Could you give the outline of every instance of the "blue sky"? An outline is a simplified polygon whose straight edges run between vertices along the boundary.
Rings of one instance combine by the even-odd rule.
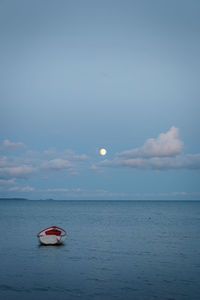
[[[26,197],[32,199],[48,198],[65,199],[200,199],[200,150],[199,133],[200,89],[199,85],[200,71],[200,2],[195,0],[189,1],[131,1],[127,0],[123,1],[60,1],[8,1],[0,1],[0,29],[1,41],[0,64],[0,195],[4,197]],[[104,158],[98,154],[101,147],[107,148],[107,154]]]

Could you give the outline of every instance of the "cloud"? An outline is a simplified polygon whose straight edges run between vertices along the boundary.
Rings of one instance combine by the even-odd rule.
[[[33,193],[36,195],[41,194],[40,198],[46,199],[51,198],[59,200],[63,199],[78,200],[82,199],[89,200],[149,200],[179,200],[177,199],[184,200],[199,200],[200,192],[177,191],[165,192],[145,192],[147,193],[140,192],[136,193],[118,192],[114,192],[102,189],[96,189],[92,190],[77,188],[73,188],[69,189],[65,187],[52,188],[44,189],[38,189],[34,187],[30,186],[16,186],[11,187],[5,186],[4,188],[0,187],[1,193],[9,193],[11,197],[11,195],[15,194],[30,193],[33,197]],[[36,199],[36,196],[33,198]]]
[[[43,151],[43,156],[46,158],[50,158],[55,156],[56,154],[57,156],[56,150],[52,149],[48,149],[48,150]]]
[[[79,155],[74,153],[74,152],[70,150],[66,150],[64,153],[64,158],[65,156],[68,160],[72,161],[83,162],[88,160],[90,158],[87,155],[83,154]]]
[[[36,170],[33,167],[25,165],[20,165],[22,166],[6,167],[0,168],[0,178],[2,179],[11,178],[21,178],[26,179],[30,177]]]
[[[143,158],[124,159],[120,159],[116,158],[111,162],[105,162],[107,161],[102,162],[101,166],[122,167],[128,167],[138,169],[150,169],[157,170],[178,169],[189,169],[191,170],[200,169],[200,154],[196,154],[198,155],[189,155],[177,157],[162,157],[164,158],[156,157],[147,159]]]
[[[104,172],[102,168],[100,167],[105,166],[110,166],[108,165],[112,163],[107,160],[104,160],[104,161],[98,164],[92,164],[90,168],[90,170],[95,171],[97,173],[102,173]]]
[[[16,142],[11,142],[8,140],[4,140],[1,146],[0,147],[0,152],[10,152],[26,148],[26,145],[23,143],[19,142],[15,143]]]
[[[14,186],[16,187],[12,187],[8,190],[11,192],[31,192],[35,191],[35,188],[28,186],[22,187]]]
[[[69,189],[62,187],[64,188],[50,188],[46,190],[43,190],[43,193],[48,197],[55,197],[59,199],[61,198],[59,197],[63,197],[66,199],[91,199],[119,199],[125,197],[126,194],[122,193],[116,193],[110,192],[106,190],[100,189],[92,190],[88,190],[79,188],[75,188]]]
[[[55,149],[50,149],[45,151],[41,154],[43,155],[41,166],[41,170],[48,172],[57,172],[65,170],[69,170],[71,175],[77,175],[76,169],[78,165],[79,164],[88,160],[89,159],[87,155],[83,154],[80,155],[70,150],[66,150],[62,152],[58,152],[57,153]]]
[[[80,154],[80,155],[75,153],[74,151],[70,150],[65,150],[61,152],[58,152],[54,149],[47,149],[49,150],[45,150],[43,153],[44,158],[48,158],[54,159],[59,157],[60,158],[65,159],[69,161],[75,161],[77,162],[86,161],[90,158],[88,156],[84,154]]]
[[[114,200],[159,200],[164,199],[162,200],[185,199],[199,199],[200,193],[198,192],[188,192],[184,191],[168,192],[161,192],[141,193],[143,192],[136,193],[118,192],[114,192],[102,189],[98,189],[90,190],[78,188],[70,189],[63,187],[61,188],[50,188],[46,190],[42,190],[44,197],[48,197],[60,200],[61,199],[71,199],[69,200],[75,199],[79,200],[80,199],[92,200],[96,199],[101,200],[109,200],[107,199]]]
[[[0,168],[3,167],[7,166],[8,162],[8,161],[7,157],[3,156],[5,157],[0,158]]]
[[[4,180],[19,179],[26,179],[30,178],[33,174],[39,174],[43,172],[48,173],[52,173],[61,172],[67,169],[70,175],[76,175],[78,174],[77,170],[83,162],[88,161],[88,156],[84,154],[79,155],[74,152],[70,150],[65,150],[61,152],[55,150],[55,149],[52,149],[41,152],[28,150],[28,151],[17,153],[19,154],[10,154],[6,156],[2,156],[0,159],[0,179]],[[21,149],[26,147],[23,143],[12,143],[7,140],[5,140],[1,149],[2,150],[8,149],[12,150],[21,148]]]
[[[122,152],[117,154],[113,160],[105,160],[91,167],[92,170],[97,171],[103,167],[127,167],[137,169],[164,170],[171,169],[183,169],[196,170],[200,169],[200,154],[189,154],[185,155],[182,153],[183,149],[183,142],[179,138],[179,132],[178,128],[172,126],[168,132],[160,134],[157,139],[148,139],[142,147]]]
[[[15,179],[0,179],[0,185],[10,185],[15,184]]]
[[[72,170],[73,168],[73,166],[70,161],[64,159],[56,158],[58,159],[48,160],[50,161],[45,161],[42,165],[41,169],[48,171],[52,171],[55,172],[64,170],[68,169]]]
[[[157,139],[152,138],[148,139],[142,147],[122,152],[116,155],[120,158],[129,159],[130,159],[138,157],[148,158],[155,157],[170,157],[178,155],[183,151],[183,143],[179,138],[179,131],[177,127],[172,126],[168,132],[160,134]]]
[[[47,192],[54,193],[65,193],[69,192],[69,189],[63,188],[56,188],[52,189],[47,189]]]

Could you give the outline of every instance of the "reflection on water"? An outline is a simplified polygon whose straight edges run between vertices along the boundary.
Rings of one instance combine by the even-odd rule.
[[[59,249],[65,246],[65,244],[64,243],[55,245],[45,245],[40,243],[39,245],[38,243],[38,248],[43,249],[58,249],[59,247]]]

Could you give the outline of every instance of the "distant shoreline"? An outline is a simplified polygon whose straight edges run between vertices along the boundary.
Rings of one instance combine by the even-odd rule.
[[[0,198],[0,202],[2,200],[6,200],[10,201],[11,200],[16,200],[27,201],[30,199],[23,198],[19,198],[16,197],[12,198]]]
[[[90,202],[88,201],[95,202],[93,201],[98,202],[199,202],[200,200],[200,199],[195,199],[197,200],[191,199],[192,200],[176,199],[164,199],[166,200],[158,199],[133,199],[129,200],[125,199],[112,199],[114,200],[108,199],[68,199],[51,199],[53,198],[45,199],[31,199],[16,197],[10,198],[6,198],[0,197],[0,201],[65,201],[78,202],[82,201],[83,202],[85,201]]]

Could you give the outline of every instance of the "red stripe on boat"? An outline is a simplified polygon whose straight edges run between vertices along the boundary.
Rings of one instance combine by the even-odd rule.
[[[37,235],[37,237],[40,237],[40,234],[43,233],[47,234],[48,235],[57,235],[66,236],[67,232],[63,229],[59,227],[55,226],[50,226],[52,227],[49,227],[40,231]],[[46,232],[50,232],[53,231],[53,233],[49,233],[49,234]],[[56,230],[57,234],[55,232]]]
[[[49,230],[44,233],[47,235],[53,235],[60,236],[61,235],[61,231],[52,229],[53,230]]]

